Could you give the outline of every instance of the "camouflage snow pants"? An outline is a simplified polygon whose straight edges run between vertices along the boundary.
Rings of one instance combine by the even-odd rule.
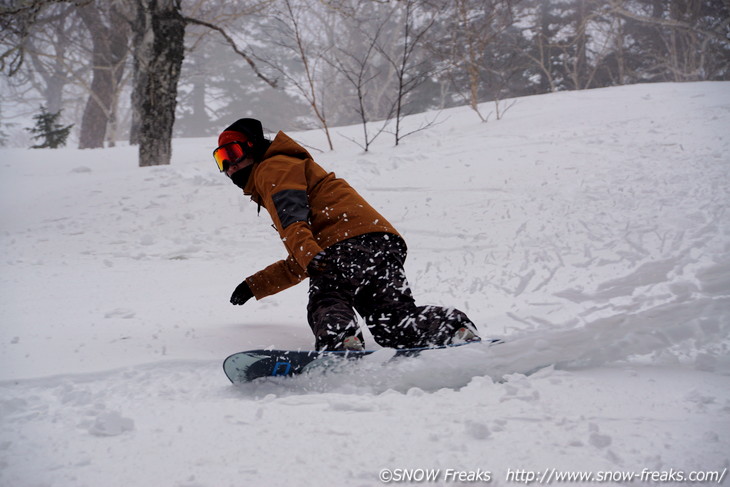
[[[356,312],[361,315],[377,343],[384,347],[399,348],[420,347],[445,344],[451,341],[455,331],[466,325],[476,332],[476,327],[463,312],[455,309],[432,306],[416,306],[406,278],[403,266],[406,256],[406,245],[397,235],[383,233],[371,233],[349,239],[325,249],[325,269],[310,277],[308,320],[316,339],[316,349],[321,350],[342,350],[342,342],[346,337],[355,335],[361,338]]]

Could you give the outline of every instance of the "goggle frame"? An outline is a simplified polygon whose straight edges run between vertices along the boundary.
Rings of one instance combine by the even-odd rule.
[[[214,160],[220,172],[225,172],[231,166],[246,158],[249,154],[250,147],[247,147],[244,142],[234,141],[222,145],[216,148],[213,152]]]

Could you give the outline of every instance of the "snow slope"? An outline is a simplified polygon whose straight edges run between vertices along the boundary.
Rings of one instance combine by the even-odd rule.
[[[398,148],[382,137],[366,155],[346,138],[359,136],[359,127],[337,128],[336,152],[322,152],[325,142],[320,132],[291,134],[311,148],[320,164],[347,179],[401,230],[410,246],[406,268],[418,302],[458,306],[467,312],[485,336],[506,338],[498,348],[474,345],[384,365],[390,351],[383,350],[339,372],[231,387],[219,367],[226,355],[249,348],[310,348],[313,341],[305,319],[306,284],[240,308],[227,304],[230,293],[242,278],[285,255],[268,219],[216,170],[210,156],[215,139],[175,140],[172,166],[137,169],[135,147],[94,150],[0,150],[0,321],[0,486],[97,486],[380,485],[382,469],[439,469],[436,485],[482,482],[487,471],[492,485],[521,483],[514,471],[657,472],[724,471],[730,461],[730,82],[633,86],[521,98],[502,121],[483,124],[466,108],[438,113],[439,125],[406,138]],[[447,469],[473,473],[461,482],[445,475]]]

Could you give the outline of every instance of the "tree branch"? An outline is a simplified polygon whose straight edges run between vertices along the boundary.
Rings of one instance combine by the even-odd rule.
[[[610,8],[612,12],[625,18],[647,23],[684,30],[696,32],[712,38],[722,43],[728,43],[729,39],[720,32],[709,30],[705,30],[689,23],[673,19],[665,19],[646,16],[632,12],[621,6],[618,1],[614,0],[610,4]],[[719,27],[726,28],[730,23],[730,19],[726,19]]]
[[[256,75],[258,77],[273,88],[278,88],[278,81],[270,79],[260,71],[251,57],[246,53],[238,48],[235,42],[228,34],[225,30],[213,24],[199,19],[183,16],[183,20],[191,24],[203,26],[216,31],[222,35],[223,37],[237,54],[244,58]]]

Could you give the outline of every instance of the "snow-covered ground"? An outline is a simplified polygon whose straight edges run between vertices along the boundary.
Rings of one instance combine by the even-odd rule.
[[[133,146],[101,150],[0,150],[0,486],[378,486],[389,477],[435,474],[434,485],[538,483],[532,472],[553,480],[563,471],[617,476],[636,472],[639,485],[655,475],[725,470],[730,461],[730,82],[633,86],[521,98],[501,121],[482,124],[467,108],[440,112],[440,124],[405,139],[397,149],[384,135],[366,155],[346,138],[359,136],[360,127],[337,128],[336,151],[327,153],[321,132],[290,134],[311,148],[319,163],[348,180],[404,233],[410,249],[406,268],[418,302],[458,306],[469,314],[486,337],[504,337],[508,343],[495,347],[472,345],[384,365],[387,349],[336,373],[270,380],[239,387],[230,386],[220,367],[226,355],[251,348],[311,348],[313,339],[306,323],[306,284],[240,308],[227,302],[240,279],[285,255],[269,220],[215,169],[210,155],[216,138],[175,140],[172,166],[139,169]],[[461,480],[448,470],[466,472]]]

